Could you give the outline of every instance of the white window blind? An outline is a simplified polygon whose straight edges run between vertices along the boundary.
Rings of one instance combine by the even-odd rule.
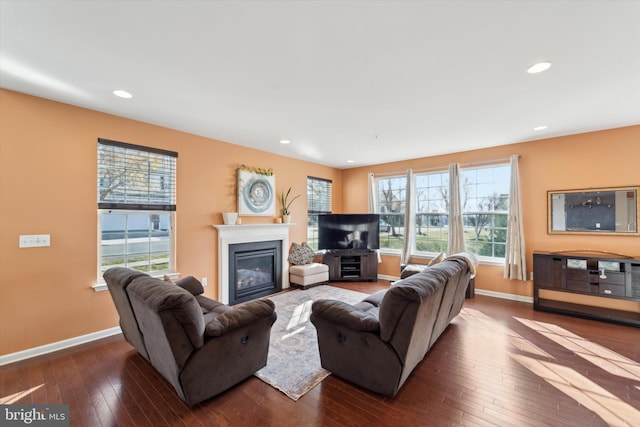
[[[310,247],[317,249],[318,245],[318,215],[323,214],[331,213],[332,207],[331,201],[332,199],[332,181],[327,179],[312,177],[307,177],[307,201],[308,205],[307,216],[308,223],[307,232],[307,242]]]
[[[309,214],[322,214],[331,213],[331,203],[332,181],[325,179],[312,177],[308,177],[307,182],[307,189],[308,211]]]
[[[98,209],[121,210],[176,211],[176,161],[178,154],[175,152],[103,139],[99,138],[98,143]]]

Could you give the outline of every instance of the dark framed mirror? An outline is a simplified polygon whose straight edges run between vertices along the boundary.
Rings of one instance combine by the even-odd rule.
[[[639,236],[638,215],[640,208],[638,201],[638,191],[640,187],[628,187],[552,191],[548,191],[548,234],[594,234]]]

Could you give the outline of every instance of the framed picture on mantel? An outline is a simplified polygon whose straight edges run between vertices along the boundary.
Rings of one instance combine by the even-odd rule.
[[[238,195],[237,195],[239,215],[275,216],[275,177],[272,175],[265,175],[256,173],[246,170],[238,169]]]

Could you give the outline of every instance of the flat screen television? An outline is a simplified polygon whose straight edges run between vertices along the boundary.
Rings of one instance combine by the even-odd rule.
[[[318,216],[318,249],[328,250],[347,249],[379,249],[379,214],[324,214]]]

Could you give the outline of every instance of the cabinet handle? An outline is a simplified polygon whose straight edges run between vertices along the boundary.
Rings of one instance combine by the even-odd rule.
[[[600,272],[600,279],[607,279],[607,277],[605,273],[605,269],[601,269]]]

